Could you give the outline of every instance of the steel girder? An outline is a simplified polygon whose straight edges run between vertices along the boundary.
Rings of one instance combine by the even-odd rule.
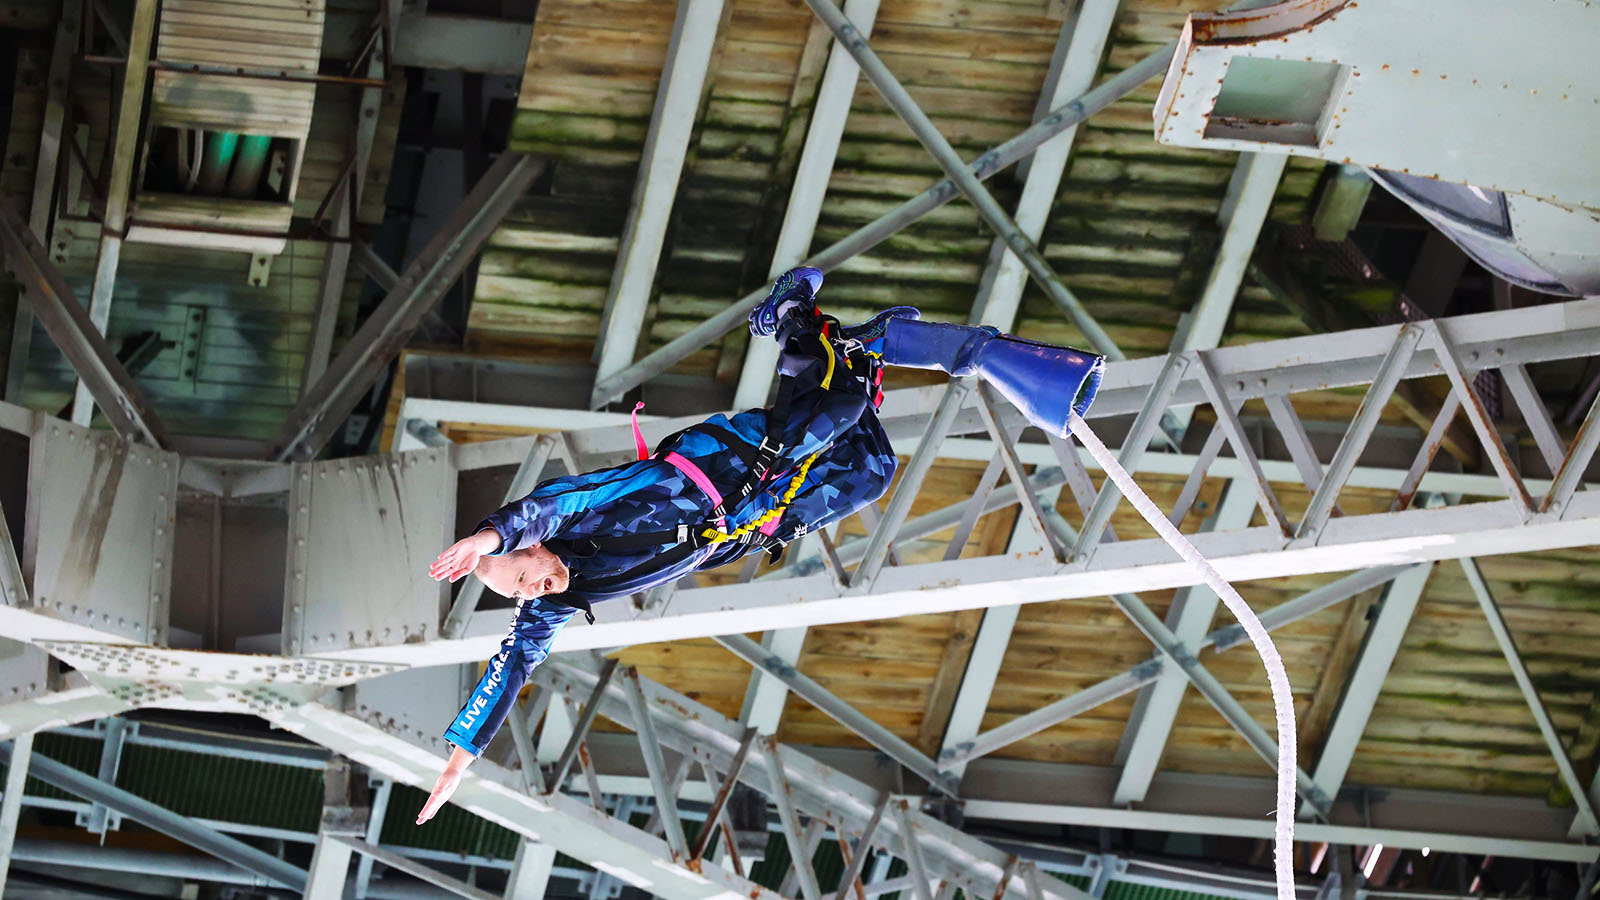
[[[0,243],[3,247],[7,270],[17,279],[32,311],[80,377],[80,383],[119,435],[156,447],[167,446],[166,428],[141,390],[126,371],[41,244],[9,199],[0,197]]]
[[[9,634],[35,642],[75,665],[106,692],[79,698],[110,705],[86,718],[138,704],[255,712],[405,783],[426,785],[443,751],[416,723],[401,721],[390,730],[314,702],[328,690],[418,666],[487,656],[505,613],[481,613],[469,620],[465,638],[408,643],[355,641],[295,658],[195,652],[130,642],[129,628],[27,605],[25,597],[0,611]],[[955,559],[932,564],[883,567],[872,581],[847,590],[831,572],[770,580],[756,598],[744,587],[682,590],[662,607],[636,611],[601,607],[601,624],[567,631],[567,647],[629,643],[637,633],[656,641],[675,633],[745,632],[751,621],[842,621],[859,617],[863,589],[877,614],[992,606],[1182,583],[1188,576],[1147,541],[1096,545],[1089,560],[1061,562],[1044,552],[1026,560]],[[1446,322],[1395,356],[1395,328],[1207,352],[1158,394],[1164,406],[1209,395],[1232,405],[1251,395],[1375,381],[1382,391],[1403,375],[1415,377],[1486,359],[1519,365],[1586,353],[1600,328],[1600,303],[1584,301],[1508,314],[1492,313]],[[1198,536],[1202,547],[1233,576],[1347,569],[1350,550],[1392,565],[1473,553],[1594,543],[1600,495],[1579,492],[1575,473],[1544,482],[1511,481],[1502,474],[1485,480],[1511,498],[1463,506],[1334,519],[1313,534],[1295,538],[1273,528],[1237,529]],[[462,802],[532,837],[556,823],[595,839],[620,827],[580,800],[527,798],[520,776],[486,767]],[[739,727],[695,711],[686,726],[671,715],[681,698],[634,678],[601,690],[598,712],[628,724],[626,683],[639,692],[632,702],[650,710],[658,743],[677,750],[722,746],[705,760],[727,762],[738,749]],[[830,815],[846,830],[863,825],[880,795],[838,785],[829,773],[789,768],[790,750],[777,748],[801,815]],[[246,466],[234,471],[204,461],[151,457],[176,463],[178,483],[232,497],[287,492],[295,479],[281,466]],[[1024,810],[1029,800],[994,796],[969,804],[969,813],[1109,821],[1119,815],[1190,830],[1232,827],[1215,818],[1192,823],[1183,811],[1143,810],[1136,814],[1068,804]],[[426,450],[388,469],[403,483],[407,472],[432,473],[446,461],[455,468],[523,462],[537,442],[509,441],[494,445]],[[602,465],[631,446],[626,433],[610,427],[546,438],[570,468]],[[1117,364],[1108,375],[1105,414],[1123,412],[1168,369],[1160,359]],[[628,833],[615,857],[596,859],[647,881],[655,860],[672,859],[667,843]],[[927,426],[943,389],[898,392],[886,418],[896,427]],[[538,675],[570,697],[588,696],[596,680],[581,659],[558,658]],[[1007,413],[957,406],[945,416],[956,435],[1020,424]],[[918,836],[934,835],[922,855],[934,878],[949,863],[954,837],[917,825]],[[678,888],[676,874],[653,887],[696,898],[745,887],[724,881]],[[1595,443],[1580,436],[1559,467],[1566,474],[1585,470]],[[35,433],[50,427],[12,408],[0,408],[0,423]],[[10,728],[32,731],[50,719],[0,713]],[[308,617],[314,604],[352,605],[348,593],[306,596]],[[41,456],[32,477],[46,481],[59,453]],[[1320,826],[1341,841],[1368,835],[1348,826]],[[444,507],[411,504],[397,488],[395,501],[423,517]],[[1155,679],[1160,667],[1130,673],[1127,690]],[[62,714],[64,697],[20,705]],[[836,784],[822,796],[803,799],[811,784]],[[1346,474],[1333,466],[1320,487],[1326,491]],[[1461,846],[1479,846],[1493,836],[1459,835]],[[1519,485],[1540,499],[1537,509],[1521,504]],[[965,872],[1000,876],[1000,870],[960,863]],[[7,559],[8,583],[22,583],[19,566]],[[337,463],[301,468],[338,477]],[[1398,829],[1398,841],[1430,833]],[[34,496],[49,508],[68,498]],[[1077,472],[1070,455],[1056,457],[1050,457]],[[765,766],[750,766],[749,778],[761,779]],[[944,766],[971,760],[957,752]],[[666,783],[658,765],[655,792]],[[651,430],[678,427],[662,419]]]
[[[763,579],[766,589],[755,593],[740,585],[678,590],[667,603],[641,609],[606,603],[597,610],[598,624],[564,631],[558,649],[569,650],[746,631],[753,621],[768,629],[1193,585],[1194,576],[1153,540],[1097,545],[1091,556],[1059,562],[1046,554],[1016,561],[1000,557],[883,567],[868,584],[858,575],[847,588],[829,571],[793,565],[796,575]],[[1583,356],[1600,336],[1600,300],[1445,319],[1403,359],[1392,354],[1401,325],[1207,351],[1175,378],[1161,357],[1110,365],[1093,414],[1097,420],[1138,410],[1153,385],[1164,380],[1165,409],[1193,405],[1212,393],[1226,405],[1265,396],[1377,382],[1315,493],[1312,509],[1323,509],[1357,470],[1343,463],[1359,456],[1371,434],[1363,426],[1397,378],[1431,375],[1459,365],[1496,367]],[[1556,481],[1521,479],[1506,460],[1498,477],[1368,471],[1366,484],[1383,483],[1409,497],[1419,488],[1510,497],[1439,510],[1415,510],[1332,519],[1317,529],[1302,521],[1291,538],[1273,528],[1235,528],[1198,535],[1195,540],[1227,576],[1237,580],[1352,569],[1354,563],[1395,565],[1480,554],[1530,551],[1600,542],[1600,495],[1577,491],[1578,474],[1589,466],[1599,428],[1582,431]],[[418,621],[424,641],[400,644],[403,635],[308,645],[315,659],[398,667],[477,661],[493,653],[505,613],[489,611],[467,618],[459,637],[438,640],[434,622]],[[389,499],[412,504],[407,521],[448,518],[448,471],[525,462],[534,443],[524,439],[401,454],[396,463],[354,461],[355,470],[380,468],[404,479],[443,479],[422,508],[415,505],[418,489]],[[972,398],[946,402],[946,389],[936,387],[894,392],[882,417],[891,435],[924,431],[942,401],[954,436],[986,429]],[[240,467],[226,472],[201,460],[176,459],[179,485],[229,496],[287,491],[289,470],[280,466]],[[1270,497],[1269,481],[1305,482],[1299,465],[1280,463],[1217,462],[1148,452],[1140,466],[1188,472],[1195,483],[1205,474],[1246,477],[1244,486]],[[628,428],[621,426],[566,433],[554,438],[570,468],[589,469],[620,462],[633,450]],[[141,635],[99,624],[28,613],[6,609],[21,640],[105,641]],[[382,531],[350,510],[335,510],[332,527]],[[311,607],[353,603],[348,595],[311,590],[304,600]],[[1058,462],[1050,448],[1023,444],[1021,462]],[[687,417],[650,421],[645,431],[664,435],[695,420]],[[1,419],[21,429],[43,428],[16,410]],[[38,497],[45,507],[76,506],[77,496]],[[1009,408],[995,417],[1008,432],[1023,423]],[[1524,491],[1549,497],[1538,510],[1525,506]],[[1491,432],[1492,454],[1507,460],[1505,448]],[[34,478],[44,479],[56,454],[49,453]],[[901,531],[891,519],[889,532],[869,537],[867,545]],[[943,448],[968,453],[957,445],[970,439],[952,436]],[[1042,489],[1053,475],[1040,471],[1032,477]],[[1423,444],[1416,456],[1424,465],[1433,448]],[[987,460],[993,446],[985,440],[976,452]],[[370,500],[374,518],[388,494]],[[313,534],[296,524],[291,529],[302,540]]]
[[[275,440],[278,460],[313,459],[363,393],[406,344],[417,325],[460,274],[500,222],[543,170],[543,160],[507,153],[497,159],[422,252],[403,271],[398,282],[319,379],[305,391]]]

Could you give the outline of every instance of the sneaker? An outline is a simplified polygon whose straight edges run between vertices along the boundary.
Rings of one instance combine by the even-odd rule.
[[[898,319],[920,320],[920,312],[917,308],[909,306],[896,306],[883,311],[866,321],[857,325],[844,327],[839,330],[840,337],[846,341],[854,341],[864,345],[870,345],[883,337],[891,320]]]
[[[803,266],[786,271],[776,279],[768,296],[750,312],[749,327],[753,336],[773,336],[785,318],[797,313],[814,311],[816,295],[823,282],[823,273],[816,268]]]

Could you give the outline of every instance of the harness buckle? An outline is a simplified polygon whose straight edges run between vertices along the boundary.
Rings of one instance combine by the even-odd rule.
[[[676,526],[677,538],[677,543],[685,543],[689,541],[691,536],[691,526],[686,524],[680,524]]]
[[[752,475],[757,479],[764,479],[774,464],[782,454],[785,448],[783,444],[769,442],[768,436],[764,436],[756,449],[756,454],[752,469]]]

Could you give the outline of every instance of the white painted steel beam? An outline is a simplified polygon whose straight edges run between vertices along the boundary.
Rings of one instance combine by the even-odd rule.
[[[137,146],[139,140],[150,54],[157,12],[157,0],[138,0],[134,8],[127,58],[123,66],[117,123],[109,152],[110,167],[106,191],[105,211],[95,272],[88,309],[88,317],[98,334],[104,335],[109,319],[114,286],[125,228]],[[95,400],[86,384],[79,382],[75,389],[72,422],[86,427],[91,421]]]
[[[970,743],[979,733],[1020,610],[1019,606],[996,606],[985,611],[972,647],[941,743],[940,759],[941,763],[960,746]],[[1034,529],[1023,527],[1019,517],[1006,551],[1012,555],[1037,553],[1046,549],[1044,541]],[[1041,494],[1040,503],[1047,509],[1054,511],[1060,490],[1058,486]],[[958,783],[965,773],[966,762],[943,766]]]
[[[1032,153],[1041,144],[1122,98],[1165,69],[1177,47],[1176,40],[1085,93],[1057,107],[1024,132],[978,156],[965,170],[980,182]],[[595,396],[610,400],[662,373],[709,342],[742,325],[750,310],[766,295],[765,287],[746,295],[616,375],[596,382]],[[923,192],[807,259],[808,263],[826,272],[869,249],[957,197],[957,176],[938,181]]]
[[[351,239],[352,225],[361,206],[369,160],[376,133],[385,87],[368,86],[361,90],[356,120],[351,130],[353,159],[345,176],[333,189],[331,204],[331,231],[319,283],[317,309],[307,349],[301,384],[301,397],[319,380],[327,368],[332,350],[334,335],[345,292],[348,269],[355,243]],[[386,31],[380,29],[370,52],[364,74],[366,78],[381,79],[385,78],[384,61],[391,57],[390,48],[384,46]],[[371,246],[361,243],[369,254]],[[391,286],[380,285],[386,293]]]
[[[1113,798],[1116,805],[1141,802],[1158,767],[1172,727],[1189,683],[1177,666],[1164,666],[1155,684],[1147,688],[1125,730],[1124,741],[1128,751],[1122,755],[1122,773]],[[1210,627],[1220,599],[1208,586],[1197,585],[1180,593],[1168,617],[1169,624],[1180,641],[1191,647],[1198,647]],[[1247,485],[1237,480],[1229,483],[1218,511],[1208,530],[1227,531],[1247,526],[1255,508],[1255,499]]]
[[[995,557],[892,567],[881,572],[868,600],[840,589],[829,574],[774,581],[768,589],[752,594],[744,584],[677,591],[670,609],[638,611],[621,604],[600,604],[596,609],[597,625],[567,627],[556,643],[557,652],[745,632],[752,627],[785,628],[883,618],[1189,586],[1199,582],[1183,563],[1169,559],[1157,538],[1104,545],[1087,567]],[[1509,501],[1482,502],[1442,509],[1347,517],[1330,522],[1317,545],[1287,547],[1273,529],[1257,528],[1196,536],[1195,543],[1225,578],[1234,581],[1348,570],[1352,564],[1394,565],[1470,556],[1526,552],[1600,544],[1600,492],[1585,492],[1575,495],[1564,518],[1536,517],[1524,524],[1519,510]],[[505,626],[503,613],[475,615],[462,640],[338,652],[337,658],[403,660],[418,666],[481,660],[491,655]]]
[[[1035,119],[1046,117],[1052,109],[1089,90],[1099,67],[1120,0],[1084,0],[1064,24],[1051,66],[1052,79],[1047,77]],[[1022,190],[1013,217],[1020,231],[1030,240],[1037,243],[1060,190],[1060,185],[1078,128],[1073,125],[1049,140],[1019,165],[1027,167]],[[1013,326],[1028,274],[1020,258],[999,238],[991,246],[989,260],[981,277],[974,305],[973,324],[987,324],[1008,332]],[[846,8],[846,16],[860,28],[861,24]]]
[[[1219,346],[1248,265],[1289,158],[1282,153],[1246,152],[1240,155],[1219,215],[1223,236],[1200,297],[1182,329],[1181,339],[1173,350],[1210,350]],[[1190,412],[1174,411],[1174,415],[1186,428]]]
[[[8,198],[0,197],[0,245],[3,249],[7,270],[17,281],[32,310],[80,379],[80,388],[89,391],[102,408],[108,422],[118,434],[160,448],[169,442],[164,425],[82,306],[79,299]]]
[[[740,634],[717,636],[716,641],[730,652],[787,684],[791,690],[850,731],[930,783],[935,788],[955,797],[955,783],[939,772],[933,760],[883,726],[873,721],[812,679],[782,661],[765,653],[759,644]]]
[[[1432,571],[1430,567],[1416,567],[1396,577],[1385,592],[1376,616],[1369,627],[1359,657],[1348,678],[1338,708],[1330,725],[1313,774],[1314,782],[1326,795],[1335,796],[1342,785],[1375,703]],[[1308,804],[1302,804],[1300,815],[1304,820],[1316,813]]]
[[[1272,818],[1258,815],[1233,817],[1084,806],[1056,806],[1022,802],[974,800],[964,806],[967,818],[1074,825],[1083,827],[1120,828],[1271,840],[1274,826]],[[1413,829],[1299,822],[1294,829],[1297,843],[1333,843],[1354,846],[1380,844],[1394,848],[1502,856],[1586,863],[1595,858],[1596,849],[1589,845],[1556,841],[1512,838],[1487,833],[1426,831]],[[1481,827],[1485,823],[1463,822],[1465,828]]]
[[[1600,833],[1600,821],[1563,741],[1552,720],[1527,669],[1508,626],[1476,561],[1468,557],[1458,561],[1494,635],[1556,764],[1561,780],[1572,796],[1577,807],[1576,825],[1580,836],[1591,837]]]
[[[344,900],[347,875],[353,852],[351,846],[324,832],[319,836],[314,848],[303,896],[305,900]]]
[[[307,879],[305,871],[245,843],[99,780],[63,763],[35,754],[30,765],[31,776],[89,801],[102,804],[130,819],[294,890],[303,890]],[[9,762],[13,755],[13,747],[0,745],[0,757]]]
[[[857,834],[871,818],[882,792],[791,748],[774,742],[768,744],[767,766],[745,765],[738,780],[769,797],[779,789],[768,769],[780,765],[797,813],[815,818],[824,817],[831,826]],[[739,725],[707,707],[654,683],[644,683],[649,711],[662,744],[682,752],[693,751],[726,771],[742,743],[744,731]],[[912,812],[916,838],[920,842],[930,877],[952,881],[970,894],[997,897],[1008,860],[1005,853],[921,813]],[[532,681],[570,698],[589,695],[598,676],[596,662],[578,657],[553,658],[533,672]],[[613,684],[603,695],[603,715],[630,728],[633,724],[621,687]],[[1082,892],[1061,881],[1046,879],[1046,900],[1086,900]],[[893,817],[884,817],[877,828],[885,844],[904,834],[902,824]],[[1021,897],[1021,885],[1010,885],[1009,890]],[[715,867],[702,870],[709,875]]]
[[[859,77],[859,66],[844,48],[834,42],[815,100],[812,115],[769,269],[769,279],[801,263],[809,251]],[[777,340],[760,338],[749,341],[734,401],[736,409],[765,406],[779,356]],[[865,34],[870,35],[880,0],[845,0],[844,13]]]
[[[1040,252],[1035,242],[1026,236],[943,135],[872,49],[863,35],[841,11],[825,0],[806,0],[807,6],[834,34],[838,42],[854,57],[873,86],[936,161],[960,192],[971,202],[987,225],[1016,253],[1032,278],[1084,336],[1094,351],[1114,360],[1124,359],[1125,355],[1072,292],[1064,285]]]
[[[340,428],[344,417],[402,348],[424,316],[455,281],[470,260],[543,169],[543,161],[507,152],[495,161],[417,258],[406,266],[395,289],[388,293],[319,380],[306,390],[274,440],[278,461],[314,458],[328,438]]]
[[[553,868],[556,850],[550,846],[523,839],[518,844],[517,852],[504,894],[505,900],[544,900]]]
[[[72,62],[81,29],[83,7],[69,3],[62,6],[46,79],[45,104],[40,134],[39,151],[35,159],[33,192],[29,210],[29,226],[40,245],[48,245],[63,132],[72,72]],[[5,399],[15,401],[20,395],[29,357],[33,326],[33,318],[29,298],[19,295],[14,317],[4,387]]]
[[[631,363],[643,327],[679,180],[701,101],[705,80],[716,44],[724,0],[680,0],[627,219],[604,310],[596,350],[597,377],[603,379],[625,370]],[[598,406],[609,399],[596,391],[591,405]]]
[[[24,791],[32,755],[34,733],[30,731],[17,734],[13,739],[3,798],[0,798],[0,893],[3,893],[13,854]]]
[[[363,840],[344,835],[330,835],[328,843],[341,845],[348,852],[353,851],[382,863],[386,867],[396,870],[470,900],[502,900],[495,895],[467,883],[446,875],[420,862]]]
[[[773,734],[777,732],[788,695],[788,686],[757,666],[752,672],[740,718],[741,722],[757,729],[760,734]],[[808,630],[804,628],[793,628],[766,632],[760,645],[766,655],[781,661],[783,665],[792,666],[798,662]]]

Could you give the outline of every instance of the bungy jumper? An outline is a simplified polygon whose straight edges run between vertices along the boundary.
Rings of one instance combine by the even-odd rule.
[[[895,471],[896,456],[877,420],[884,365],[937,369],[955,376],[978,375],[1014,404],[1032,424],[1055,436],[1075,435],[1138,512],[1220,598],[1241,623],[1267,668],[1278,726],[1275,861],[1279,900],[1293,899],[1292,848],[1297,767],[1293,697],[1282,661],[1260,621],[1230,585],[1141,491],[1083,419],[1100,385],[1105,359],[1095,354],[1018,339],[988,327],[923,322],[914,307],[894,307],[857,326],[844,327],[818,310],[815,299],[824,277],[818,269],[803,267],[784,273],[750,316],[751,333],[780,341],[779,385],[773,406],[710,419],[662,439],[652,455],[634,426],[639,460],[610,469],[553,479],[479,523],[499,534],[501,554],[543,543],[569,567],[567,592],[518,602],[512,626],[473,693],[445,732],[446,740],[474,756],[481,755],[504,720],[532,668],[545,659],[559,630],[581,609],[592,623],[592,603],[648,589],[700,570],[726,565],[757,549],[778,558],[787,542],[843,518],[885,493]]]
[[[752,335],[777,339],[782,347],[777,395],[771,407],[710,418],[661,440],[651,454],[635,426],[638,460],[607,469],[551,479],[484,519],[475,531],[493,529],[500,537],[499,555],[542,543],[566,563],[571,577],[566,593],[518,602],[510,629],[474,691],[444,733],[448,742],[479,756],[502,724],[532,668],[544,660],[559,630],[580,611],[592,620],[592,603],[645,590],[764,550],[775,559],[789,541],[848,516],[886,492],[898,460],[876,417],[885,365],[941,370],[955,376],[978,375],[1016,405],[1032,423],[1062,438],[1093,401],[1105,363],[1099,355],[1015,338],[991,328],[923,322],[914,307],[892,307],[860,325],[844,327],[816,307],[823,274],[804,266],[784,273],[749,317]]]

